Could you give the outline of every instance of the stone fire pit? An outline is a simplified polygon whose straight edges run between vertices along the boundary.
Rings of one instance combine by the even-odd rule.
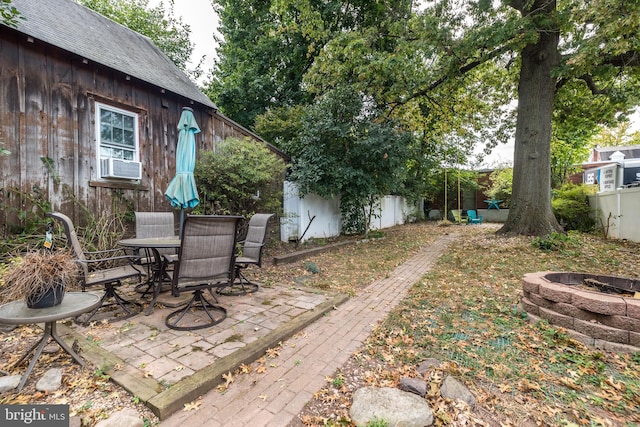
[[[634,297],[634,292],[640,292],[640,280],[620,277],[568,272],[547,272],[527,273],[523,279],[523,288],[522,307],[533,321],[544,319],[550,323],[567,329],[572,337],[588,345],[609,351],[626,352],[640,352],[640,299]]]

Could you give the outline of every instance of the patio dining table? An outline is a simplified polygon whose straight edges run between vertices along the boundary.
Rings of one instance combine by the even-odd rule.
[[[152,260],[152,274],[148,276],[150,281],[149,285],[153,287],[153,297],[145,313],[146,315],[150,315],[157,300],[162,290],[163,279],[165,272],[163,260],[158,250],[159,249],[171,248],[178,249],[180,246],[180,238],[177,236],[169,237],[130,238],[121,240],[117,243],[124,247],[139,250],[144,250],[146,253],[146,257]]]

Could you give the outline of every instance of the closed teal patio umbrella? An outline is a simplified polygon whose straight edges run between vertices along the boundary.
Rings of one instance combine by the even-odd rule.
[[[195,167],[196,155],[195,136],[200,130],[193,114],[193,109],[184,106],[178,126],[179,132],[176,153],[176,174],[168,186],[164,194],[173,207],[180,207],[180,237],[182,234],[182,227],[184,220],[184,209],[196,207],[199,203],[199,198],[193,173]]]

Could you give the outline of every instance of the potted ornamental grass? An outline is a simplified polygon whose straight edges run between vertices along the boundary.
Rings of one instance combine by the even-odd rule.
[[[76,284],[78,280],[78,266],[73,256],[67,251],[58,250],[58,251],[43,250],[28,253],[22,257],[12,259],[2,275],[2,284],[0,284],[0,299],[4,302],[10,302],[15,300],[24,299],[29,308],[43,308],[55,306],[61,303],[66,289]]]

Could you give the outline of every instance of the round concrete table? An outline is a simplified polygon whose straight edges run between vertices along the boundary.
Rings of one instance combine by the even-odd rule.
[[[35,344],[16,362],[10,368],[20,365],[35,348],[35,352],[30,363],[17,388],[19,392],[24,386],[43,349],[51,338],[56,342],[82,366],[85,364],[75,351],[64,342],[57,334],[56,326],[57,320],[73,317],[96,308],[100,303],[102,295],[92,292],[66,292],[61,304],[53,307],[36,309],[28,308],[24,301],[15,301],[0,306],[0,323],[20,325],[21,324],[28,324],[45,323],[42,339]]]

